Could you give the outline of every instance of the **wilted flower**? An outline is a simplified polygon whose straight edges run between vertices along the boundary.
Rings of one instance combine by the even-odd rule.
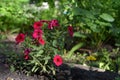
[[[21,33],[20,34],[19,33],[15,39],[17,44],[18,44],[24,41],[25,37],[25,34]]]
[[[57,20],[51,20],[48,24],[48,29],[52,29],[57,26],[59,26],[59,24]]]
[[[61,56],[59,55],[55,55],[53,59],[53,63],[54,62],[56,66],[58,66],[62,65],[63,61]]]
[[[70,36],[73,37],[73,27],[72,26],[68,26],[68,31]]]
[[[28,60],[29,58],[30,48],[29,50],[28,48],[24,50],[24,59]]]

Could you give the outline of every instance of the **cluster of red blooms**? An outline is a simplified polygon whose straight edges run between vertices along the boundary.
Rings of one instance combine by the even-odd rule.
[[[48,29],[50,29],[50,30],[55,28],[53,27],[59,26],[59,24],[57,20],[45,21],[47,20],[41,20],[36,22],[33,24],[33,26],[34,30],[32,34],[32,37],[36,40],[37,40],[39,44],[44,45],[45,45],[45,40],[43,38],[43,33],[42,29],[43,23],[47,23],[48,25]],[[17,44],[21,43],[25,40],[26,34],[22,33],[20,33],[20,35],[19,33],[15,39]],[[57,65],[55,66],[60,66],[62,63],[63,62],[61,56],[57,55],[55,57],[54,55],[53,62]],[[29,58],[29,54],[31,51],[31,50],[27,48],[27,49],[24,50],[24,59],[28,60]],[[72,26],[68,26],[68,32],[71,37],[73,37],[73,27]]]

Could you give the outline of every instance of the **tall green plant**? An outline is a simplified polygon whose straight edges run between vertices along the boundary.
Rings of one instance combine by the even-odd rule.
[[[61,6],[61,11],[62,13],[69,22],[68,23],[73,25],[75,28],[75,32],[76,30],[75,35],[76,33],[79,35],[75,36],[77,35],[74,36],[77,37],[78,37],[80,41],[82,41],[86,43],[86,45],[88,44],[94,47],[100,48],[102,44],[106,43],[113,37],[112,34],[113,34],[111,30],[113,29],[117,29],[119,26],[114,27],[115,19],[116,19],[117,11],[116,13],[117,9],[115,8],[114,7],[114,0],[106,0],[108,1],[100,0],[102,1],[96,0],[97,1],[91,0],[90,1],[86,0],[79,1],[77,0],[71,0],[67,1],[60,1],[61,5],[60,8]]]

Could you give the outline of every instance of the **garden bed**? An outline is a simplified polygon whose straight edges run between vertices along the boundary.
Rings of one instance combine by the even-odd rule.
[[[44,0],[31,2],[31,0],[26,0],[22,1],[20,0],[14,1],[6,0],[1,2],[0,12],[3,12],[0,16],[0,25],[3,27],[0,27],[0,35],[1,33],[0,40],[0,80],[120,80],[120,35],[120,19],[119,13],[120,15],[120,8],[119,10],[120,5],[119,0],[115,1],[116,0],[107,0],[109,1],[101,0],[81,0],[76,1],[74,0],[64,1],[56,0],[58,1],[51,0],[53,1],[46,1],[45,3],[48,7],[47,9],[43,8],[42,4],[44,4]],[[8,38],[5,40],[3,39]]]
[[[56,80],[115,80],[116,77],[120,77],[120,75],[117,74],[109,71],[105,71],[101,69],[97,68],[94,68],[93,66],[92,70],[89,70],[90,67],[80,65],[76,64],[72,64],[73,67],[71,67],[66,64],[61,65],[59,68],[59,70],[61,71],[57,72],[56,76],[53,76],[53,79],[51,76],[53,75],[50,76],[46,75],[48,76],[44,75],[36,75],[36,74],[32,76],[27,76],[21,72],[18,71],[14,72],[10,72],[9,68],[4,64],[2,63],[0,63],[0,80],[53,80],[54,77],[55,79]],[[71,65],[70,63],[69,65]]]
[[[59,67],[57,67],[57,71],[56,76],[43,74],[44,75],[41,75],[35,74],[31,76],[27,76],[23,73],[22,72],[24,71],[19,71],[11,72],[9,69],[8,65],[6,63],[5,58],[6,60],[6,55],[2,55],[5,53],[6,54],[10,54],[6,52],[14,51],[12,52],[16,51],[15,52],[17,51],[17,53],[21,53],[18,51],[13,49],[15,49],[14,45],[15,47],[15,42],[11,40],[5,40],[7,41],[2,41],[1,44],[4,44],[5,47],[1,48],[0,55],[0,80],[53,80],[54,77],[54,80],[115,80],[116,77],[120,77],[120,75],[119,74],[108,71],[103,70],[98,68],[93,67],[85,66],[78,64],[72,64],[70,63],[64,64]]]

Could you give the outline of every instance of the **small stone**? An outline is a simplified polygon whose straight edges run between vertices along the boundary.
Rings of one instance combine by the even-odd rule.
[[[13,78],[9,77],[8,76],[7,80],[15,80]]]

